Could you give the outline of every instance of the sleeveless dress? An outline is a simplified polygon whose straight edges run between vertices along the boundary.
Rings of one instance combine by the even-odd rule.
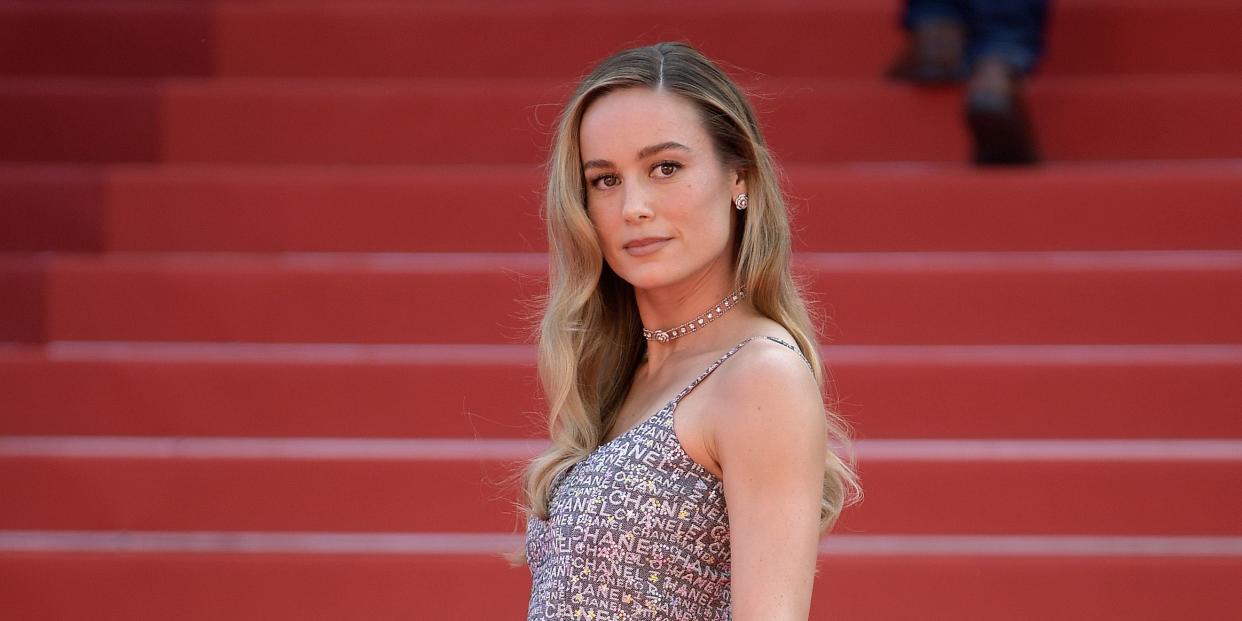
[[[532,581],[527,620],[569,619],[595,621],[639,620],[722,621],[730,619],[730,578],[731,558],[728,519],[722,481],[687,455],[673,431],[673,414],[678,403],[721,364],[757,335],[738,343],[703,372],[655,414],[601,446],[553,480],[548,520],[528,515],[525,546]],[[777,338],[764,335],[803,356],[797,347]]]

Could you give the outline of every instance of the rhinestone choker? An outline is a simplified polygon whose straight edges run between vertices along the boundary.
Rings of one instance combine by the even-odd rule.
[[[642,332],[644,338],[649,341],[654,340],[663,343],[670,341],[686,334],[694,332],[735,306],[737,302],[745,296],[745,288],[743,287],[732,293],[711,309],[688,322],[668,330],[651,330],[644,328]]]

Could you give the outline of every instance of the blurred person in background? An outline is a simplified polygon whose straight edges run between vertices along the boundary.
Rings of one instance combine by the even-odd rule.
[[[907,0],[901,19],[902,25],[909,34],[908,44],[887,72],[890,78],[922,84],[947,84],[966,80],[965,117],[973,139],[975,163],[981,165],[1018,165],[1036,163],[1039,157],[1022,90],[1023,79],[1035,70],[1043,53],[1048,0]]]

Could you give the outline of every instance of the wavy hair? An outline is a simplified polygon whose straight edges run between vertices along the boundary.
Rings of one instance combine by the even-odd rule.
[[[684,97],[696,107],[719,156],[726,164],[743,172],[750,199],[748,209],[738,212],[733,288],[744,286],[755,309],[787,329],[811,365],[822,395],[826,383],[809,308],[804,301],[803,286],[791,274],[791,235],[786,206],[773,162],[750,104],[735,83],[717,66],[688,44],[668,42],[621,51],[600,62],[578,85],[561,112],[547,166],[547,184],[542,216],[546,222],[549,253],[548,289],[537,305],[542,315],[537,328],[538,374],[546,398],[549,447],[524,465],[520,511],[547,520],[553,480],[598,447],[617,412],[646,349],[633,287],[614,273],[604,260],[600,242],[586,211],[586,191],[579,146],[579,125],[586,109],[604,94],[627,88],[661,89]],[[855,471],[849,424],[831,407],[827,407],[829,447],[820,516],[820,532],[830,530],[845,506],[861,501],[862,489]],[[526,561],[522,551],[506,555],[514,564]]]

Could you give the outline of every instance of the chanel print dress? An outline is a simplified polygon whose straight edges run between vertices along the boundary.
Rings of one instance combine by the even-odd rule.
[[[721,621],[730,619],[730,541],[723,482],[687,455],[673,432],[673,414],[678,402],[754,336],[733,347],[680,392],[657,413],[598,448],[554,480],[548,520],[528,516],[525,546],[532,578],[527,621],[570,619],[592,621]],[[774,337],[764,336],[799,353],[797,347]]]

